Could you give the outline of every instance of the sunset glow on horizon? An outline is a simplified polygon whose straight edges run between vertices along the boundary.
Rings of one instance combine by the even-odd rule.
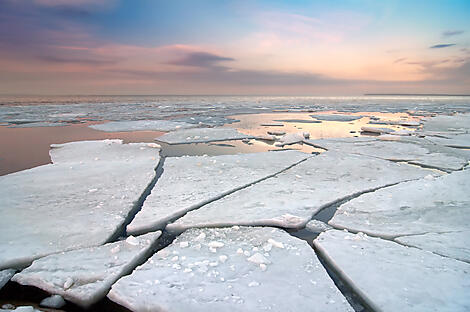
[[[470,93],[470,1],[337,1],[333,2],[319,1],[189,1],[61,0],[0,0],[0,94],[260,94],[359,95],[365,93],[440,93],[461,94]]]

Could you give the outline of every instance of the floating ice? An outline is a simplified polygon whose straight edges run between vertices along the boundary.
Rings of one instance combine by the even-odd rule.
[[[11,269],[6,269],[8,270],[4,270],[0,271],[0,289],[9,281],[14,274],[15,272],[15,270]]]
[[[157,138],[157,141],[164,142],[170,144],[178,144],[201,143],[217,141],[240,140],[246,138],[252,138],[254,137],[243,134],[232,128],[194,128],[192,129],[187,129],[171,132]]]
[[[448,116],[443,115],[437,116],[430,118],[424,123],[423,127],[423,131],[434,131],[459,132],[463,131],[468,132],[470,125],[470,114],[459,114]]]
[[[306,225],[306,230],[307,230],[313,233],[320,233],[330,229],[332,229],[332,227],[325,223],[321,221],[317,220],[310,220]]]
[[[295,123],[321,123],[321,121],[314,120],[310,120],[306,119],[307,120],[301,119],[282,119],[278,120],[273,120],[277,122]]]
[[[341,228],[368,233],[372,235],[390,238],[406,235],[423,234],[433,232],[439,233],[444,232],[468,231],[470,222],[470,170],[456,172],[436,178],[428,178],[415,181],[406,182],[363,195],[340,206],[329,224]],[[466,240],[452,243],[464,246]],[[411,238],[403,238],[403,240],[414,240]],[[445,240],[445,234],[440,238]]]
[[[50,151],[53,164],[46,165],[0,177],[0,197],[2,201],[0,211],[0,268],[19,268],[29,265],[32,260],[56,252],[100,245],[118,235],[129,214],[139,206],[139,201],[155,175],[155,169],[159,160],[159,149],[142,143],[124,144],[119,140],[79,142],[57,145]]]
[[[332,266],[342,279],[347,281],[352,288],[367,304],[374,311],[466,311],[470,306],[470,298],[468,294],[470,290],[470,265],[460,261],[443,257],[414,248],[409,248],[386,240],[348,233],[343,231],[330,230],[323,233],[314,241],[314,245],[328,264]]]
[[[134,234],[163,228],[165,224],[191,210],[251,184],[281,171],[311,156],[297,151],[285,151],[274,153],[270,152],[253,154],[225,155],[210,157],[199,156],[194,157],[167,158],[164,165],[164,171],[136,217],[127,227],[127,231]]]
[[[329,121],[347,122],[356,120],[361,118],[364,116],[359,116],[340,114],[314,114],[316,115],[311,115],[309,116],[318,120]]]
[[[388,134],[394,132],[395,130],[388,128],[380,128],[367,126],[363,126],[362,128],[361,126],[361,131],[366,132],[381,134]]]
[[[180,129],[194,128],[198,125],[196,125],[184,122],[173,121],[169,120],[137,120],[133,121],[117,121],[109,122],[101,124],[90,125],[89,127],[97,130],[109,132],[141,131],[172,131]]]
[[[311,158],[272,178],[267,179],[188,213],[183,217],[168,225],[167,230],[179,232],[192,227],[244,225],[266,225],[290,228],[303,228],[313,215],[325,207],[347,197],[402,181],[424,177],[430,171],[403,164],[398,164],[380,159],[364,156],[350,155],[333,152],[326,152]],[[300,175],[301,179],[296,177]]]
[[[291,236],[282,230],[271,228],[249,228],[241,227],[221,229],[195,229],[189,230],[176,239],[171,245],[157,253],[143,265],[137,268],[131,275],[121,278],[112,288],[108,296],[112,300],[134,311],[259,311],[263,310],[286,311],[307,311],[313,308],[319,311],[353,311],[350,306],[331,280],[312,250],[305,242]],[[251,250],[255,248],[260,249],[270,239],[284,244],[285,248],[273,248],[269,253],[248,257],[242,253],[237,252],[237,249]],[[225,244],[219,250],[224,256],[225,261],[219,261],[221,256],[217,253],[211,253],[209,243],[217,240]],[[181,256],[176,263],[170,260],[174,252]],[[180,248],[180,242],[189,242],[190,248]],[[202,234],[207,237],[203,240],[195,239]],[[196,248],[196,244],[201,244],[201,248]],[[217,266],[209,265],[218,262]]]
[[[52,294],[57,294],[81,307],[86,308],[101,299],[106,295],[112,284],[122,276],[130,273],[138,264],[143,262],[150,254],[155,243],[161,232],[147,234],[136,238],[137,244],[129,244],[125,241],[120,241],[101,246],[75,250],[67,252],[50,255],[34,261],[32,265],[14,276],[12,280],[21,284],[40,288]],[[117,245],[121,250],[117,253],[111,252]]]
[[[291,133],[287,134],[280,138],[280,142],[282,146],[287,145],[289,145],[303,142],[303,140],[308,138],[310,134],[307,132],[299,132],[297,133]]]
[[[8,128],[20,128],[47,127],[53,127],[66,126],[70,125],[66,123],[62,123],[44,122],[33,122],[29,123],[25,123],[9,125]]]
[[[63,307],[66,303],[62,296],[58,295],[53,295],[44,299],[40,302],[40,306],[51,308],[59,309]]]

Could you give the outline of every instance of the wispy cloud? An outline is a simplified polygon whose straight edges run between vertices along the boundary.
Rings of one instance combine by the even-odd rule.
[[[210,53],[206,52],[192,52],[179,59],[169,62],[169,64],[176,65],[184,66],[201,67],[205,68],[222,67],[217,64],[223,61],[233,61],[236,59],[229,57],[225,57]]]
[[[462,34],[465,32],[462,30],[452,30],[450,31],[444,31],[441,36],[446,38]]]
[[[436,49],[445,48],[457,45],[455,44],[438,44],[436,45],[431,46],[428,48],[432,49]]]
[[[397,64],[402,62],[408,59],[406,58],[398,58],[400,59],[396,59],[394,62],[394,64]]]

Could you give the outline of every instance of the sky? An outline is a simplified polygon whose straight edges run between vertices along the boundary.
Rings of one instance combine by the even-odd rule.
[[[32,95],[39,94],[147,94],[314,95],[361,95],[365,93],[431,93],[470,94],[470,0],[395,0],[280,1],[274,0],[253,1],[189,0],[185,1],[133,0],[0,0],[0,94]]]

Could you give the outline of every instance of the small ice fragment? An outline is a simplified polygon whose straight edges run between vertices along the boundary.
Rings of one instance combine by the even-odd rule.
[[[184,242],[180,242],[179,246],[181,247],[179,248],[185,248],[189,246],[189,243],[186,241],[182,241]]]
[[[130,236],[126,239],[126,243],[131,244],[129,245],[137,246],[139,244],[139,240],[133,236],[132,235]]]
[[[179,257],[177,256],[175,256],[170,260],[174,262],[177,261],[178,261]]]
[[[91,189],[90,188],[88,192],[90,193],[93,193],[99,190],[95,188]]]
[[[221,263],[225,263],[228,258],[226,255],[221,255],[220,254],[219,259]]]
[[[264,251],[268,252],[271,251],[272,247],[272,244],[268,243],[263,246]]]
[[[268,243],[269,243],[275,247],[283,249],[281,248],[284,248],[284,246],[282,242],[278,242],[273,239],[268,239]]]
[[[114,254],[119,252],[120,250],[120,245],[118,245],[116,246],[111,249],[111,253]]]
[[[203,231],[202,233],[198,235],[195,239],[195,240],[200,241],[204,240],[206,237],[206,235]]]
[[[53,295],[44,299],[40,302],[40,306],[48,308],[60,309],[61,308],[66,304],[65,300],[59,295]]]
[[[243,254],[244,253],[243,250],[244,249],[238,248],[236,252],[238,253],[236,254]]]
[[[259,286],[259,283],[255,281],[253,281],[249,283],[248,286],[249,287],[255,287]]]
[[[66,290],[68,289],[74,284],[74,280],[70,277],[68,277],[64,283],[63,287],[65,291]]]
[[[247,259],[247,260],[256,264],[264,264],[269,263],[269,260],[261,254],[259,253],[255,253],[255,254]]]
[[[243,254],[247,257],[248,257],[252,254],[248,251],[244,251]]]
[[[262,263],[259,264],[261,270],[264,271],[266,271],[267,267],[266,264]]]
[[[190,268],[185,268],[183,272],[187,273],[192,272],[192,269]]]
[[[208,245],[209,247],[214,248],[220,248],[224,246],[224,243],[216,241],[211,241]]]

